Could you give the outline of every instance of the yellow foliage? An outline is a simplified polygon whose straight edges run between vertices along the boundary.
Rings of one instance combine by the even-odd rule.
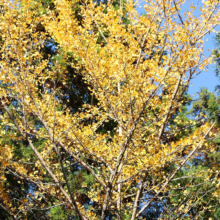
[[[1,137],[5,136],[6,126],[15,131],[11,138],[16,141],[27,140],[29,147],[35,155],[33,169],[28,168],[31,158],[25,157],[20,161],[14,161],[12,147],[0,140],[0,162],[1,166],[0,189],[0,198],[5,201],[5,206],[9,213],[20,215],[18,211],[26,213],[28,209],[33,209],[33,204],[27,199],[20,201],[15,210],[10,194],[6,192],[4,172],[8,169],[20,178],[30,182],[41,190],[40,194],[32,195],[33,199],[42,200],[44,194],[55,198],[61,203],[65,203],[68,210],[74,210],[81,219],[100,219],[94,208],[87,209],[77,201],[77,192],[71,191],[68,185],[68,179],[64,171],[70,169],[70,162],[65,160],[63,155],[77,162],[94,177],[95,182],[89,189],[88,195],[92,202],[96,202],[102,210],[101,219],[105,220],[107,211],[117,215],[120,220],[122,210],[129,210],[133,219],[137,219],[151,203],[147,201],[140,210],[136,209],[142,198],[141,191],[153,192],[154,197],[159,197],[160,193],[166,193],[169,189],[169,184],[179,170],[198,152],[215,148],[214,144],[206,144],[206,138],[215,124],[205,123],[187,137],[174,141],[165,141],[169,118],[182,105],[180,101],[192,78],[207,67],[212,58],[203,58],[203,37],[219,24],[218,0],[205,1],[198,18],[193,16],[194,5],[181,17],[179,10],[184,5],[184,1],[175,2],[170,0],[146,1],[145,7],[146,15],[139,16],[132,1],[127,1],[116,10],[111,0],[107,4],[88,1],[75,1],[59,0],[53,1],[56,10],[52,10],[48,7],[44,14],[42,4],[33,0],[16,2],[9,7],[8,2],[1,0],[2,10],[0,17],[0,57],[0,80],[1,89],[0,94],[1,108],[5,112],[1,117]],[[78,61],[70,63],[73,69],[80,69],[83,78],[89,87],[98,104],[84,103],[81,111],[72,113],[70,109],[59,102],[62,92],[61,87],[65,85],[67,78],[65,66],[58,62],[50,63],[50,58],[44,58],[42,50],[49,35],[57,42],[65,61],[71,52]],[[110,131],[104,134],[97,130],[110,120],[117,124],[114,136]],[[177,168],[170,173],[163,174],[162,169],[171,163]],[[72,9],[78,5],[82,19],[80,24]],[[42,148],[35,147],[34,138],[44,140]],[[189,207],[184,205],[178,209],[187,212]],[[45,31],[38,31],[39,24],[44,25]],[[170,128],[170,133],[178,134],[179,130]],[[161,96],[164,89],[168,92],[161,101]],[[179,155],[185,149],[187,154],[184,158]],[[125,13],[129,23],[124,24]],[[157,116],[150,113],[157,110]],[[55,83],[58,78],[61,85]],[[152,177],[151,184],[147,177]],[[43,210],[45,203],[39,207]],[[45,180],[46,173],[49,181]],[[95,162],[90,163],[87,159]],[[98,169],[95,163],[99,164]]]

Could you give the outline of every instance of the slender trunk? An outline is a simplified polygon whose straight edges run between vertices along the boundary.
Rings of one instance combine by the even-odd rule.
[[[109,201],[111,197],[112,185],[111,183],[110,186],[108,186],[106,194],[104,201],[103,207],[102,209],[101,220],[106,220],[106,216],[107,214]]]
[[[135,220],[137,211],[138,209],[139,204],[142,194],[142,190],[143,192],[144,185],[147,175],[146,171],[145,173],[140,186],[137,193],[134,204],[132,216],[131,220]]]
[[[117,209],[118,213],[117,214],[117,220],[121,220],[122,219],[121,212],[121,197],[122,183],[120,183],[122,179],[120,176],[118,187],[118,193],[119,197],[117,203]]]

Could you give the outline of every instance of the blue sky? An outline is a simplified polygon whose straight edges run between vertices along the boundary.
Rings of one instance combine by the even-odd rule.
[[[189,92],[192,96],[194,93],[196,98],[198,94],[197,94],[202,86],[208,88],[209,91],[214,91],[217,84],[220,84],[220,80],[215,76],[215,65],[213,64],[209,66],[209,68],[208,72],[203,71],[203,72],[191,81],[191,82],[193,85],[193,86],[189,88]],[[214,39],[216,35],[216,33],[211,33],[206,36],[206,39],[208,39],[208,41],[205,41],[204,50],[204,54],[205,56],[209,56],[211,54],[211,50],[215,48],[215,41]],[[197,1],[188,1],[181,9],[180,14],[184,14],[183,13],[189,6],[192,3],[196,4],[199,3],[198,7],[202,5],[199,0],[195,0]],[[141,14],[145,13],[144,7],[143,9],[144,2],[140,2],[140,7],[137,7],[137,11]],[[199,10],[195,10],[195,11],[194,15],[197,16],[199,15]],[[219,27],[214,30],[220,31],[220,29]],[[210,51],[207,50],[211,49],[210,50]]]

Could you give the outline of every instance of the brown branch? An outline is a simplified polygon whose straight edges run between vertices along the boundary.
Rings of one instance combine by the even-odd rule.
[[[14,219],[16,219],[13,214],[14,213],[12,213],[4,206],[0,203],[0,207],[5,211]]]
[[[194,150],[191,151],[191,152],[183,161],[178,167],[170,176],[167,180],[162,186],[160,190],[159,189],[157,193],[156,196],[159,195],[159,194],[168,184],[174,177],[177,173],[185,164],[188,160],[198,149],[203,143],[205,138],[209,133],[215,124],[217,122],[214,122],[203,137],[202,139]],[[152,201],[150,201],[137,213],[136,217],[137,217],[150,205]]]
[[[37,150],[34,146],[30,138],[28,136],[27,138],[28,142],[32,150],[39,160],[40,162],[45,168],[51,177],[55,182],[55,183],[59,188],[68,201],[71,205],[73,209],[77,211],[77,206],[76,208],[69,196],[59,182],[59,181],[56,177],[52,172]],[[22,136],[26,138],[26,135],[21,129],[17,123],[14,117],[8,109],[6,105],[3,103],[4,108],[15,125]],[[80,219],[84,219],[86,220],[88,218],[83,217],[80,212],[78,214],[80,218]]]
[[[145,181],[147,177],[147,173],[145,171],[144,175],[143,180],[142,178],[141,184],[136,195],[135,201],[133,207],[133,211],[131,220],[135,220],[136,215],[138,208],[140,200],[140,199],[142,196],[142,192],[144,187]]]
[[[173,101],[175,100],[180,84],[182,77],[182,73],[179,77],[179,80],[178,80],[173,94],[170,102],[170,105],[169,105],[167,113],[164,119],[164,121],[159,132],[158,139],[160,140],[163,134],[168,118],[173,106]]]

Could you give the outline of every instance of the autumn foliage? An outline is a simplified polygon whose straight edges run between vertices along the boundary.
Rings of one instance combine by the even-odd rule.
[[[184,178],[191,180],[201,178],[203,184],[210,183],[210,198],[219,198],[219,174],[217,169],[209,169],[196,172],[190,168],[193,158],[203,157],[208,152],[218,152],[218,145],[214,142],[210,141],[218,131],[215,120],[207,120],[202,112],[197,116],[204,119],[198,126],[197,120],[189,118],[183,122],[180,116],[187,98],[185,94],[193,79],[202,71],[206,69],[212,58],[203,56],[204,36],[214,29],[220,22],[219,0],[203,1],[199,16],[194,16],[196,8],[192,3],[184,15],[180,10],[186,2],[170,0],[146,1],[144,6],[146,15],[138,15],[133,1],[121,1],[116,5],[113,1],[104,2],[56,0],[45,6],[41,1],[31,0],[14,1],[14,4],[1,0],[0,27],[0,99],[1,103],[0,176],[0,206],[13,219],[29,219],[30,213],[35,213],[37,219],[45,219],[39,213],[49,218],[48,210],[54,207],[62,207],[71,219],[139,219],[145,215],[155,202],[163,203],[163,211],[157,219],[190,219],[190,211],[203,195],[190,191],[198,184],[194,181],[190,181],[180,190],[182,201],[172,200],[178,187],[178,181]],[[70,104],[69,92],[77,88],[69,83],[73,79],[82,82],[83,96],[71,100],[76,102],[73,108]],[[51,55],[45,56],[44,46],[50,44],[56,44],[56,49],[59,53],[60,59],[53,59]],[[13,177],[23,193],[18,198],[8,180],[9,174]],[[188,170],[185,176],[177,177],[178,173]],[[212,209],[208,203],[200,211]],[[172,209],[166,208],[167,201],[172,202]],[[68,66],[74,73],[70,78]],[[73,170],[77,163],[78,171]],[[194,219],[200,214],[196,212]],[[24,190],[25,185],[30,188]]]

